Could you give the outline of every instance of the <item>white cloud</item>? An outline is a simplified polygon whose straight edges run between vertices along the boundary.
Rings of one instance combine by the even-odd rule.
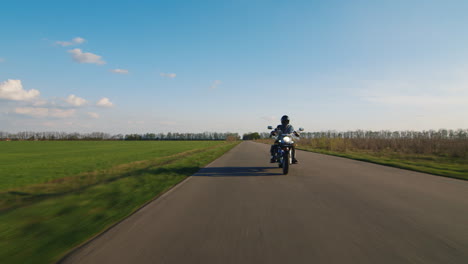
[[[85,39],[80,37],[77,37],[73,39],[72,42],[76,44],[81,44],[85,42],[86,41]]]
[[[176,73],[160,73],[160,76],[170,78],[172,79],[176,77],[177,76]]]
[[[91,117],[97,119],[100,117],[99,114],[98,114],[94,112],[88,112],[87,114]]]
[[[70,41],[57,41],[55,42],[56,44],[61,46],[64,47],[68,46],[81,44],[85,42],[86,40],[83,38],[80,37],[76,37]]]
[[[213,82],[210,88],[213,89],[217,89],[218,87],[222,82],[220,80],[217,80],[213,81]]]
[[[129,72],[128,70],[124,69],[114,69],[110,70],[111,72],[119,74],[128,74]]]
[[[101,65],[106,63],[107,62],[103,61],[101,56],[91,53],[86,52],[82,52],[82,50],[77,48],[70,50],[67,52],[71,53],[74,60],[79,63],[85,63],[96,64]]]
[[[74,115],[76,111],[75,109],[70,109],[66,110],[54,108],[29,107],[19,107],[15,108],[15,113],[39,118],[48,117],[65,118],[70,117]]]
[[[74,44],[72,42],[62,41],[57,41],[55,42],[58,46],[59,45],[63,47],[70,46]]]
[[[98,101],[96,105],[98,106],[105,107],[112,107],[113,105],[112,101],[111,103],[110,100],[108,98],[104,97],[102,98]]]
[[[37,100],[33,102],[32,105],[35,106],[43,106],[48,104],[50,103],[46,100]]]
[[[81,106],[87,103],[87,102],[88,101],[83,98],[81,98],[72,94],[70,95],[69,95],[65,101],[70,104],[74,106]]]
[[[76,112],[76,110],[74,109],[63,110],[61,109],[49,109],[49,116],[53,117],[64,118],[70,117],[74,115]]]
[[[24,101],[33,99],[39,96],[40,92],[38,90],[32,89],[28,91],[24,90],[22,85],[21,80],[12,80],[10,79],[2,83],[0,83],[0,98],[11,100],[20,101]]]

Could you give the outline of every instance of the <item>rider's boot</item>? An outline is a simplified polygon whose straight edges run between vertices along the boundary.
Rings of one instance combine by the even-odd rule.
[[[276,158],[273,156],[272,155],[270,162],[271,163],[275,163],[276,162]]]
[[[293,164],[297,164],[298,162],[299,161],[295,158],[293,158],[292,161]]]

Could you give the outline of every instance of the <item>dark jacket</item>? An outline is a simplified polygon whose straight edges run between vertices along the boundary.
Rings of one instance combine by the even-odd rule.
[[[295,136],[299,137],[299,134],[294,130],[293,126],[289,124],[285,125],[280,124],[280,125],[276,126],[278,127],[270,133],[270,136],[275,136],[283,134],[291,134]]]

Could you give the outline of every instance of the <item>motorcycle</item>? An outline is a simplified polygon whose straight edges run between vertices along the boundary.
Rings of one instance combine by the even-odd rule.
[[[292,154],[294,142],[292,134],[279,134],[277,137],[278,144],[277,145],[275,153],[275,157],[278,164],[278,167],[283,169],[282,170],[284,175],[288,174],[290,165],[294,164],[293,163],[292,160],[293,156]],[[272,127],[268,125],[268,129],[272,129]],[[303,128],[300,128],[299,131],[303,131]]]

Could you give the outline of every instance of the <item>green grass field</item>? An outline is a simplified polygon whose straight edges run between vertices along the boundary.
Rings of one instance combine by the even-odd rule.
[[[179,142],[177,141],[40,141],[32,142],[28,141],[8,142],[3,142],[0,142],[0,190],[10,189],[78,174],[84,172],[93,171],[108,168],[120,164],[172,155],[178,153],[201,147],[214,146],[220,142],[208,141],[204,142],[194,141]]]
[[[0,193],[0,258],[2,263],[50,263],[56,261],[69,250],[130,214],[147,202],[184,179],[235,146],[237,142],[2,142],[0,149],[0,161],[5,164],[5,159],[16,165],[17,169],[11,164],[5,168],[1,167],[0,181],[9,178]],[[21,180],[17,182],[10,175],[17,175]]]

